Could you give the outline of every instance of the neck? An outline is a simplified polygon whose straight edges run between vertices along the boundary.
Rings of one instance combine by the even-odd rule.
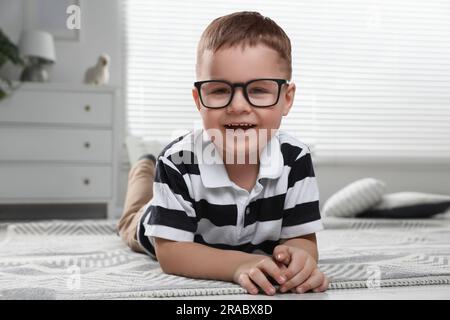
[[[228,174],[229,179],[239,186],[245,189],[250,192],[253,188],[256,182],[258,176],[259,170],[259,163],[255,164],[225,164],[225,168]]]

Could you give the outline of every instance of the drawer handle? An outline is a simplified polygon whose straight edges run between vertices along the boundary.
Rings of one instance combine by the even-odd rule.
[[[89,185],[90,183],[90,179],[86,178],[83,180],[84,185]]]
[[[90,105],[86,105],[84,109],[85,109],[86,112],[89,112],[91,109]]]
[[[89,147],[90,149],[90,145],[91,146],[89,142],[85,142],[84,145],[84,147],[88,149]]]

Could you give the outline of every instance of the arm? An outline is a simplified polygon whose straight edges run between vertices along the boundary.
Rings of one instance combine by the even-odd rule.
[[[231,250],[223,250],[192,242],[180,242],[168,240],[160,238],[155,238],[155,244],[156,254],[162,269],[165,273],[194,278],[210,279],[234,282],[239,284],[243,287],[250,293],[255,294],[259,292],[257,286],[263,289],[269,295],[276,293],[274,288],[265,275],[267,274],[282,284],[286,279],[282,277],[281,270],[271,258],[263,255],[252,254]]]
[[[265,256],[246,253],[232,250],[223,250],[217,249],[193,242],[180,242],[168,240],[160,238],[155,238],[155,243],[156,255],[163,271],[167,273],[172,274],[195,278],[203,278],[227,281],[234,281],[233,277],[236,270],[241,264],[249,262],[256,262],[266,258]]]

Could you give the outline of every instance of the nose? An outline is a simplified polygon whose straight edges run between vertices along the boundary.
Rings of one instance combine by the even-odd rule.
[[[227,112],[232,113],[236,113],[247,112],[251,111],[251,106],[246,99],[244,95],[243,88],[235,88],[235,92],[233,97],[230,103],[227,108]]]

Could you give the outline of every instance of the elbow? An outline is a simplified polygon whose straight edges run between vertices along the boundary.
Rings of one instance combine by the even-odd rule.
[[[156,257],[158,261],[163,272],[167,274],[176,274],[176,267],[175,269],[176,264],[172,262],[175,260],[171,258],[175,256],[172,252],[172,245],[175,241],[164,240],[166,239],[155,238],[155,249]]]
[[[172,263],[160,255],[157,255],[157,259],[159,263],[160,267],[163,272],[167,274],[176,275],[176,271]]]
[[[170,264],[166,263],[161,263],[160,261],[160,266],[162,271],[167,274],[172,275],[177,275],[176,270],[174,270]]]

